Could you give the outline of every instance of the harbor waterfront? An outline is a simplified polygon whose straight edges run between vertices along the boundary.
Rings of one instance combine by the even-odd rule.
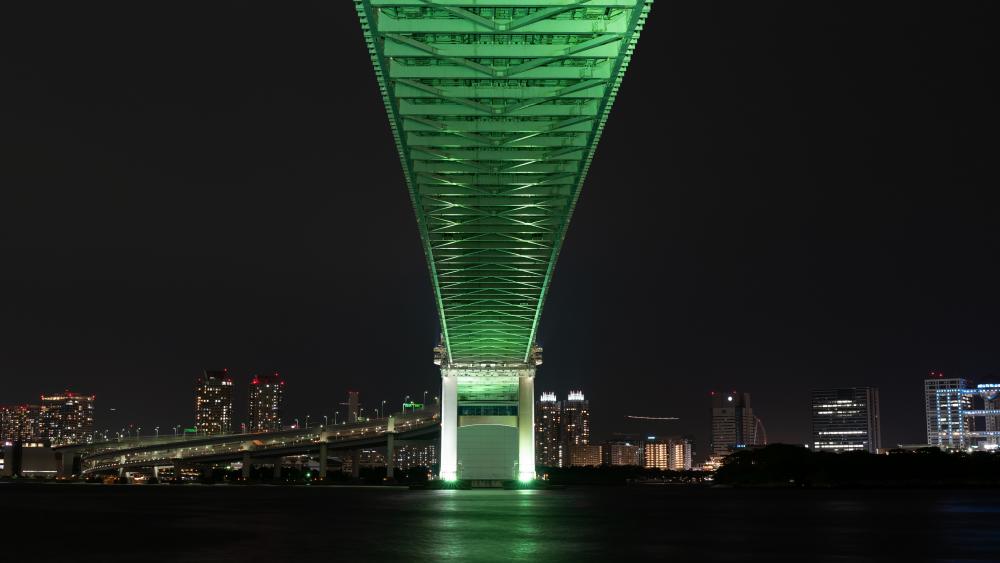
[[[13,560],[63,561],[67,547],[86,544],[90,561],[289,561],[308,556],[310,561],[570,561],[652,559],[718,561],[990,561],[1000,549],[1000,490],[807,490],[737,489],[673,486],[592,487],[550,491],[455,490],[414,491],[393,487],[104,486],[100,485],[2,483],[0,494],[9,515],[6,531],[19,540],[11,545]]]

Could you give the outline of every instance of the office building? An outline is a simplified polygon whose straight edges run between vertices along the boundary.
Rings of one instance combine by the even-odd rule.
[[[285,382],[276,371],[273,375],[256,375],[250,380],[249,399],[249,432],[263,432],[279,430],[282,425],[282,406],[285,386]]]
[[[966,416],[963,412],[972,410],[972,396],[962,392],[969,389],[968,380],[961,378],[947,378],[936,376],[925,380],[924,387],[928,445],[949,448],[963,449],[970,445],[968,433],[975,423],[970,416]]]
[[[612,466],[644,466],[643,448],[639,440],[627,439],[611,440],[602,446],[602,464]]]
[[[429,468],[437,464],[437,445],[435,441],[431,440],[422,441],[418,440],[411,440],[413,441],[400,442],[395,445],[393,454],[394,464],[397,469],[404,470],[420,467]]]
[[[40,414],[41,424],[39,431],[40,437],[48,439],[51,445],[56,446],[70,444],[88,443],[92,441],[92,435],[94,423],[94,409],[95,395],[83,395],[68,390],[62,393],[41,396]]]
[[[760,422],[753,412],[749,393],[739,393],[735,391],[731,393],[712,393],[712,407],[710,456],[719,458],[727,456],[736,449],[766,443]]]
[[[590,438],[589,403],[585,398],[582,391],[570,391],[567,398],[562,404],[561,439],[564,447],[579,445],[588,445]]]
[[[812,421],[812,447],[815,451],[840,452],[863,451],[876,454],[881,447],[879,402],[878,389],[870,387],[841,388],[814,390],[811,395]]]
[[[924,386],[927,430],[927,445],[947,449],[968,450],[972,449],[995,450],[1000,444],[1000,384],[985,383],[972,387],[965,378],[945,378],[940,372],[925,380]]]
[[[543,392],[540,399],[536,404],[535,417],[535,444],[536,464],[540,466],[551,467],[562,467],[564,463],[561,436],[562,414],[562,406],[553,392]]]
[[[0,407],[0,443],[7,442],[21,442],[41,440],[41,405],[12,405]]]
[[[232,432],[233,416],[233,382],[227,370],[205,370],[196,382],[195,397],[196,408],[195,419],[195,427],[198,434],[224,434]]]
[[[590,444],[579,444],[569,446],[568,453],[569,465],[575,467],[582,467],[591,466],[596,467],[602,465],[602,446]]]

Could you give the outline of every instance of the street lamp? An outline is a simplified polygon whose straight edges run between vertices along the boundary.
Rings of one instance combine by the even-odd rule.
[[[428,391],[424,389],[423,393],[423,397],[422,406],[423,404],[425,409],[426,407],[425,408],[426,403],[426,399]]]
[[[337,420],[339,413],[339,411],[335,411],[334,417],[335,421],[334,423],[335,425],[337,424]]]
[[[308,413],[305,418],[305,426],[307,430],[309,427],[309,420],[310,416]]]
[[[173,427],[174,437],[176,438],[178,434],[178,431],[180,427],[180,425],[177,425]]]
[[[385,414],[385,405],[386,401],[382,399],[381,404],[381,412],[383,413],[383,417]]]
[[[328,417],[327,415],[323,415],[324,421],[324,427],[327,426],[328,426]]]
[[[158,426],[156,426],[154,430],[155,430],[155,435],[157,439],[159,437],[159,433],[160,427]]]

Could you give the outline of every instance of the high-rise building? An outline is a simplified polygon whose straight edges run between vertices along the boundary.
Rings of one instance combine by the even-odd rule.
[[[585,398],[582,391],[570,391],[567,398],[563,403],[562,412],[561,439],[564,447],[579,445],[588,445],[590,440],[589,403]]]
[[[578,467],[594,466],[595,467],[602,465],[602,446],[589,444],[570,445],[568,451],[569,466]]]
[[[437,446],[435,441],[430,440],[424,441],[414,440],[405,442],[394,447],[393,457],[395,467],[401,470],[406,470],[418,467],[424,467],[429,468],[437,463]]]
[[[639,444],[633,443],[611,442],[603,445],[602,450],[602,460],[603,464],[613,466],[642,466],[644,458],[642,448]]]
[[[670,438],[662,439],[655,436],[648,436],[644,444],[645,462],[644,467],[649,468],[678,471],[690,470],[692,466],[692,445],[690,441],[684,438]]]
[[[997,449],[1000,443],[1000,384],[992,383],[984,383],[971,387],[967,380],[959,378],[944,378],[942,374],[936,373],[924,383],[927,424],[927,445],[950,449]]]
[[[749,393],[739,393],[735,391],[727,394],[712,393],[712,419],[710,452],[712,457],[723,457],[731,453],[734,449],[761,444],[765,442],[760,431],[761,424],[753,412]]]
[[[94,422],[94,407],[95,395],[83,395],[67,390],[63,393],[41,396],[40,414],[41,424],[39,433],[42,438],[47,438],[53,446],[91,442]]]
[[[224,434],[232,432],[233,416],[233,382],[227,370],[205,370],[202,375],[197,379],[195,392],[196,398],[195,429],[200,434]]]
[[[945,378],[934,373],[934,377],[925,380],[924,386],[927,429],[927,444],[933,446],[964,449],[970,445],[968,432],[974,429],[974,420],[964,412],[972,409],[972,395],[964,392],[969,389],[968,380],[961,378]]]
[[[540,399],[536,404],[535,417],[535,444],[536,464],[547,467],[562,467],[564,463],[563,457],[564,453],[561,440],[562,406],[553,392],[543,392]]]
[[[0,442],[23,442],[41,440],[41,405],[13,405],[0,407]]]
[[[669,469],[669,462],[670,454],[669,441],[663,440],[659,440],[654,436],[647,436],[644,446],[644,467],[652,469]]]
[[[250,432],[263,432],[280,430],[282,421],[282,405],[285,385],[284,381],[276,371],[275,373],[270,375],[256,375],[251,379],[249,393],[249,410]]]
[[[604,465],[615,466],[643,466],[643,449],[639,440],[627,439],[617,439],[605,443],[602,447],[602,461]]]
[[[350,424],[358,421],[360,407],[359,402],[359,391],[348,391],[347,408],[348,406],[347,420]]]
[[[840,452],[861,451],[876,453],[881,447],[879,401],[878,389],[870,387],[853,387],[849,388],[824,389],[812,391],[812,448],[816,451]]]
[[[678,438],[670,440],[669,447],[668,466],[670,470],[679,471],[692,470],[692,443],[686,439],[682,438]]]

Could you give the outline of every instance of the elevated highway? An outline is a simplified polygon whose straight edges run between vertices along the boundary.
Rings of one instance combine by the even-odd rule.
[[[131,470],[145,468],[199,466],[242,461],[247,476],[250,465],[257,463],[280,464],[280,458],[305,455],[319,457],[321,477],[325,477],[328,456],[337,451],[353,456],[362,448],[388,447],[391,451],[396,440],[423,439],[439,435],[440,417],[437,407],[424,410],[356,423],[259,433],[230,434],[211,436],[142,438],[120,441],[64,446],[55,449],[63,454],[65,473],[71,473],[69,460],[79,460],[80,473],[85,474]],[[390,475],[392,454],[388,455]]]

